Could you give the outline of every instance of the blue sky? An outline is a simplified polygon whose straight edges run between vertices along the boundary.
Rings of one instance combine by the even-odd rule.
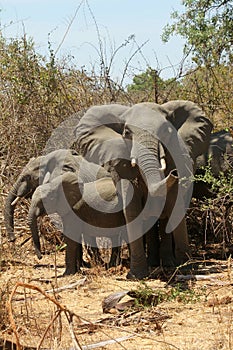
[[[183,11],[181,0],[165,0],[161,1],[151,0],[88,0],[92,13],[84,1],[78,0],[0,0],[0,21],[4,36],[8,38],[13,37],[20,37],[24,32],[29,36],[33,37],[38,51],[44,54],[48,54],[48,37],[55,52],[59,46],[56,56],[60,58],[69,54],[73,56],[78,67],[84,66],[88,70],[99,65],[98,51],[100,47],[95,23],[95,19],[102,43],[103,52],[106,62],[110,61],[112,54],[130,35],[134,34],[136,43],[132,41],[125,47],[118,51],[112,66],[111,75],[120,77],[124,70],[126,63],[140,45],[147,42],[139,53],[130,61],[130,66],[136,75],[148,65],[162,70],[161,76],[166,78],[174,75],[174,69],[165,68],[172,65],[176,68],[182,58],[183,40],[179,37],[175,37],[166,44],[162,43],[161,36],[163,28],[170,20],[170,15],[173,10]],[[71,20],[80,4],[81,5],[67,35],[64,37]]]

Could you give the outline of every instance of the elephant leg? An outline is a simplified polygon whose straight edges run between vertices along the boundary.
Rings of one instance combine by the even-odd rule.
[[[182,219],[178,226],[174,229],[172,233],[166,233],[165,229],[168,221],[167,217],[166,219],[160,219],[160,236],[161,238],[160,255],[163,266],[169,266],[173,267],[181,264],[188,260],[188,256],[190,255],[187,230],[186,222],[185,218]]]
[[[101,256],[101,255],[100,251],[98,247],[90,247],[89,254],[91,255],[91,259],[94,265],[98,265],[103,263]]]
[[[188,237],[186,222],[185,216],[179,224],[173,231],[173,235],[175,250],[175,256],[177,264],[181,264],[188,260],[190,253]]]
[[[115,267],[119,265],[121,261],[121,255],[122,237],[122,233],[120,232],[121,233],[112,236],[111,239],[111,253],[110,260],[109,262],[105,264],[106,269],[113,267]]]
[[[142,279],[148,276],[149,272],[147,262],[146,256],[144,248],[143,231],[143,223],[141,219],[135,219],[127,223],[127,229],[129,242],[130,262],[130,270],[127,275],[127,279]],[[127,220],[130,219],[130,216],[127,216]]]
[[[66,236],[64,236],[66,245],[65,260],[65,264],[66,268],[64,274],[62,275],[70,275],[74,274],[79,271],[80,271],[80,267],[82,259],[82,245]]]
[[[168,267],[172,267],[176,266],[176,261],[174,253],[174,246],[173,237],[172,233],[166,233],[165,229],[166,229],[167,224],[168,220],[169,219],[165,218],[159,220],[159,229],[161,241],[160,242],[160,257],[162,266]]]
[[[97,237],[92,236],[87,234],[85,234],[84,237],[84,242],[86,246],[88,254],[90,258],[90,264],[91,266],[95,266],[101,264],[102,264],[102,262],[100,250],[97,244]]]
[[[124,212],[126,223],[128,238],[130,254],[130,270],[127,275],[127,279],[142,279],[148,276],[148,268],[146,256],[144,248],[143,236],[144,234],[142,217],[140,217],[140,213],[142,209],[141,200],[142,202],[141,194],[137,187],[132,188],[133,184],[129,184],[128,180],[121,180],[121,186]],[[131,198],[127,197],[132,194]]]
[[[119,265],[120,264],[121,254],[121,247],[112,247],[111,257],[109,263],[107,264],[107,268],[115,267]]]
[[[127,275],[127,279],[142,279],[148,276],[148,267],[146,257],[144,250],[143,237],[140,238],[134,241],[129,244],[130,248],[130,270]]]
[[[147,253],[147,258],[148,266],[151,267],[155,267],[160,265],[160,242],[159,231],[158,222],[156,222],[148,231],[145,235],[144,240],[145,238],[145,249]]]

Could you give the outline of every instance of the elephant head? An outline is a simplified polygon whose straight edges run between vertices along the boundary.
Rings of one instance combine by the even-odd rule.
[[[215,178],[218,178],[222,173],[225,174],[232,170],[233,162],[233,141],[232,128],[229,128],[229,131],[225,130],[221,130],[217,132],[211,134],[210,144],[207,152],[197,157],[196,163],[197,167],[195,175],[199,177],[204,175],[205,171],[205,167],[208,166],[212,173]],[[209,198],[214,198],[216,195],[212,188],[212,184],[202,180],[200,177],[194,183],[193,197],[198,199]]]
[[[28,214],[28,223],[31,230],[36,253],[39,259],[41,258],[41,254],[39,236],[39,232],[37,222],[37,218],[47,213],[47,214],[58,213],[61,217],[65,217],[72,209],[72,208],[82,197],[83,188],[83,184],[79,182],[79,177],[72,172],[66,172],[63,174],[58,176],[50,182],[43,184],[36,188],[35,192],[33,193],[31,203]]]
[[[31,159],[24,168],[8,194],[5,203],[4,215],[6,230],[10,241],[15,241],[14,228],[14,212],[17,201],[21,198],[27,198],[31,197],[36,188],[43,183],[47,183],[57,176],[67,171],[80,172],[80,169],[86,168],[86,163],[81,156],[77,156],[77,151],[61,149],[52,152],[46,155]],[[92,171],[82,171],[84,181],[92,181],[93,175],[92,176],[93,168]],[[98,170],[100,167],[94,171],[95,175],[98,176],[102,176],[106,173],[103,168],[98,175]]]
[[[131,245],[131,260],[130,275],[141,278],[147,274],[146,261],[141,238],[144,232],[141,224],[140,213],[158,218],[166,201],[168,175],[172,169],[177,169],[179,180],[179,187],[175,184],[176,199],[173,198],[173,209],[167,225],[167,231],[172,232],[184,218],[186,208],[191,198],[192,188],[191,178],[194,170],[196,157],[207,149],[209,141],[212,125],[198,106],[189,101],[172,101],[161,105],[150,103],[144,103],[135,105],[129,108],[115,105],[97,106],[92,107],[84,114],[76,128],[77,143],[82,154],[89,160],[108,167],[116,181],[120,180],[120,189],[124,204],[124,210],[128,233],[128,238]],[[129,203],[129,191],[133,186],[134,192]],[[170,198],[173,192],[169,191]]]
[[[232,131],[231,127],[229,131],[225,130],[221,130],[217,132],[211,134],[210,144],[207,152],[197,158],[197,167],[199,171],[203,167],[207,166],[209,162],[209,164],[212,172],[215,177],[219,176],[221,172],[226,173],[232,168],[233,160],[233,138]]]
[[[24,168],[16,181],[12,187],[6,199],[5,204],[4,213],[5,225],[9,241],[15,241],[14,228],[14,211],[17,203],[20,198],[26,198],[30,197],[35,189],[39,184],[40,167],[41,161],[44,157],[40,157],[36,158],[31,158],[30,160]]]

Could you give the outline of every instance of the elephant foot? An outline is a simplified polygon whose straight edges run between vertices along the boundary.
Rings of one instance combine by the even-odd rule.
[[[91,263],[89,262],[87,262],[83,260],[81,264],[82,267],[87,268],[91,268]]]
[[[190,254],[186,253],[188,254],[183,255],[185,254],[180,255],[176,257],[176,266],[182,265],[188,261],[189,259],[190,261]]]
[[[157,279],[162,278],[160,277],[164,275],[164,270],[162,266],[157,266],[155,267],[149,267],[149,278],[153,279]]]
[[[130,280],[141,280],[147,277],[148,277],[149,272],[147,268],[146,271],[132,271],[130,270],[127,275],[126,278]]]
[[[66,267],[66,269],[64,273],[63,272],[63,276],[67,276],[77,274],[75,273],[80,272],[80,269],[75,268],[71,267]]]
[[[160,266],[160,259],[158,258],[150,258],[150,256],[147,260],[147,265],[148,263],[149,268],[155,268]]]
[[[175,257],[171,256],[170,257],[162,258],[162,266],[165,267],[176,267],[178,265],[176,260]]]
[[[35,250],[36,252],[37,257],[40,261],[42,259],[42,255],[40,250],[36,248]]]

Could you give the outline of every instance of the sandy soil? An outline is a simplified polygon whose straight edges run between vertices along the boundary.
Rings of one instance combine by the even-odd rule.
[[[200,350],[232,349],[233,290],[231,281],[233,277],[231,261],[210,261],[205,264],[199,264],[198,276],[204,276],[205,280],[180,282],[181,291],[172,283],[168,284],[160,279],[149,279],[145,283],[128,281],[125,279],[127,268],[118,267],[107,271],[102,267],[94,267],[90,269],[83,269],[82,273],[67,277],[60,277],[64,271],[64,252],[46,254],[40,262],[36,259],[30,239],[20,247],[25,240],[25,235],[21,234],[14,247],[3,239],[1,247],[1,260],[0,281],[1,311],[0,315],[1,327],[1,338],[16,341],[15,335],[11,328],[15,326],[20,344],[29,347],[36,347],[41,343],[41,349],[75,349],[73,337],[75,335],[81,348],[86,349],[96,348],[101,349],[167,349]],[[107,313],[103,313],[102,302],[111,293],[130,290],[144,290],[152,289],[157,293],[173,293],[171,300],[165,300],[152,307],[147,307],[137,305],[120,312],[115,307]],[[9,318],[10,313],[5,304],[10,299],[13,311],[13,320]],[[100,343],[113,339],[119,339],[112,344]],[[12,296],[11,294],[17,283],[21,283]],[[121,300],[122,303],[132,298],[127,296]],[[55,299],[57,304],[48,299],[47,295]],[[56,291],[59,287],[66,287],[65,289]],[[92,347],[86,347],[91,344],[97,344]],[[63,306],[70,312],[64,311]],[[49,324],[50,328],[45,332]],[[46,295],[41,294],[47,291]]]

